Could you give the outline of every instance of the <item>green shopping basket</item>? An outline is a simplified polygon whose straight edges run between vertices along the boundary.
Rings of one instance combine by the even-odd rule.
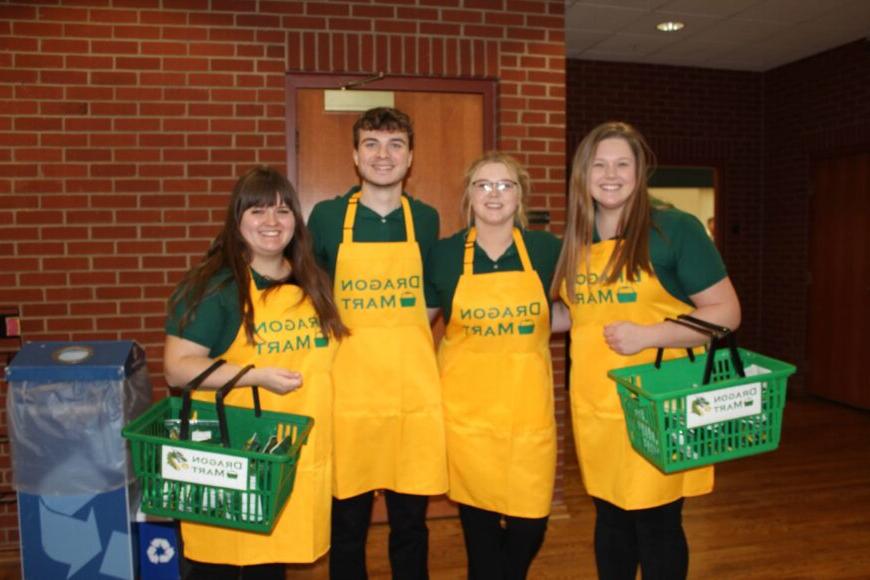
[[[155,404],[123,429],[121,434],[130,441],[134,470],[142,488],[141,510],[145,513],[205,524],[267,534],[271,531],[293,488],[299,456],[313,426],[313,418],[304,416],[261,410],[257,387],[253,387],[254,409],[224,405],[224,398],[243,374],[252,368],[250,364],[216,392],[215,403],[191,400],[191,393],[210,374],[225,361],[219,359],[183,389],[182,397],[168,397]],[[194,413],[198,421],[217,419],[220,432],[220,443],[191,440],[190,418]],[[281,444],[277,453],[244,450],[246,442],[255,432],[258,441],[265,441],[274,435]],[[172,419],[181,419],[178,439],[171,438],[165,422]]]
[[[634,449],[648,461],[666,474],[775,450],[779,445],[787,379],[796,371],[793,365],[737,347],[731,331],[682,314],[677,320],[667,319],[711,335],[711,343],[707,353],[695,357],[690,348],[688,357],[661,362],[661,348],[655,362],[610,370],[607,375],[615,381],[624,413],[628,435]]]

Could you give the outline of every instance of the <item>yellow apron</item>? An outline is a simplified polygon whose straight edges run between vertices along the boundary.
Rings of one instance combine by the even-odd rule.
[[[422,262],[408,201],[402,197],[407,242],[353,242],[353,226],[359,201],[359,192],[351,196],[345,216],[342,242],[338,251],[334,290],[335,300],[344,322],[352,332],[339,346],[333,370],[335,400],[334,411],[334,496],[343,499],[376,489],[388,489],[407,494],[430,495],[444,493],[447,487],[446,458],[440,388],[432,335],[423,294]]]
[[[601,285],[601,275],[615,247],[615,239],[592,244],[590,256],[590,274],[585,274],[585,264],[580,263],[574,291],[579,299],[571,306],[571,367],[570,394],[574,435],[584,482],[588,493],[625,509],[641,509],[664,505],[681,497],[708,494],[713,488],[713,467],[702,468],[666,476],[634,451],[628,439],[623,413],[614,382],[605,375],[609,369],[651,362],[655,359],[656,349],[648,349],[631,356],[618,355],[608,347],[603,336],[604,325],[616,321],[628,321],[645,325],[662,322],[665,317],[691,312],[692,308],[669,294],[654,276],[641,272],[641,278],[631,283],[624,279],[611,285]],[[686,354],[682,348],[665,351],[665,359]],[[565,297],[566,288],[563,283],[562,293]]]
[[[302,451],[293,491],[272,532],[268,534],[239,531],[204,525],[182,522],[185,556],[196,561],[221,564],[246,565],[269,563],[311,563],[328,551],[330,536],[332,450],[332,389],[330,371],[336,349],[334,339],[324,345],[315,308],[297,285],[283,285],[270,293],[265,301],[252,280],[251,293],[254,310],[255,329],[264,324],[256,338],[258,345],[248,345],[243,327],[222,358],[233,364],[281,367],[302,372],[303,387],[284,396],[259,388],[262,409],[312,416],[316,422]],[[226,396],[227,405],[253,407],[250,387],[240,387]],[[195,393],[197,399],[214,401],[214,391]]]
[[[513,236],[524,270],[473,275],[473,266],[476,229],[470,228],[466,241],[463,273],[458,282],[452,304],[452,314],[439,350],[447,440],[449,476],[449,497],[457,502],[516,517],[539,518],[550,514],[555,474],[556,448],[552,370],[549,346],[550,326],[548,301],[539,277],[533,269],[520,232],[514,228]]]

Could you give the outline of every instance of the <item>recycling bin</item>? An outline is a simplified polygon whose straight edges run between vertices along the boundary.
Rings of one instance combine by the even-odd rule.
[[[89,342],[27,342],[7,368],[7,412],[13,472],[12,483],[18,494],[22,575],[25,580],[53,578],[100,580],[136,578],[138,547],[133,517],[139,501],[125,442],[120,433],[123,426],[150,406],[151,388],[143,348],[131,341],[97,341]]]

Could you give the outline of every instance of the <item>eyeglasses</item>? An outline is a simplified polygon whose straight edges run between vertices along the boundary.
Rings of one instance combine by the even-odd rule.
[[[515,191],[518,185],[517,182],[510,180],[500,180],[495,182],[487,180],[478,180],[471,183],[475,191],[481,193],[489,194],[496,190],[500,193],[511,193]]]

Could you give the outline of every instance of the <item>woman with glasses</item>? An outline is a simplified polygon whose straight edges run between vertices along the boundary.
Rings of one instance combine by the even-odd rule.
[[[554,484],[556,449],[552,370],[549,347],[550,311],[547,293],[560,249],[560,240],[545,231],[528,231],[524,203],[530,192],[528,173],[511,156],[492,152],[475,161],[466,172],[462,206],[469,227],[436,243],[427,262],[427,302],[433,319],[440,307],[447,327],[438,352],[446,428],[449,472],[449,497],[458,503],[468,558],[469,579],[524,579],[544,539]]]

